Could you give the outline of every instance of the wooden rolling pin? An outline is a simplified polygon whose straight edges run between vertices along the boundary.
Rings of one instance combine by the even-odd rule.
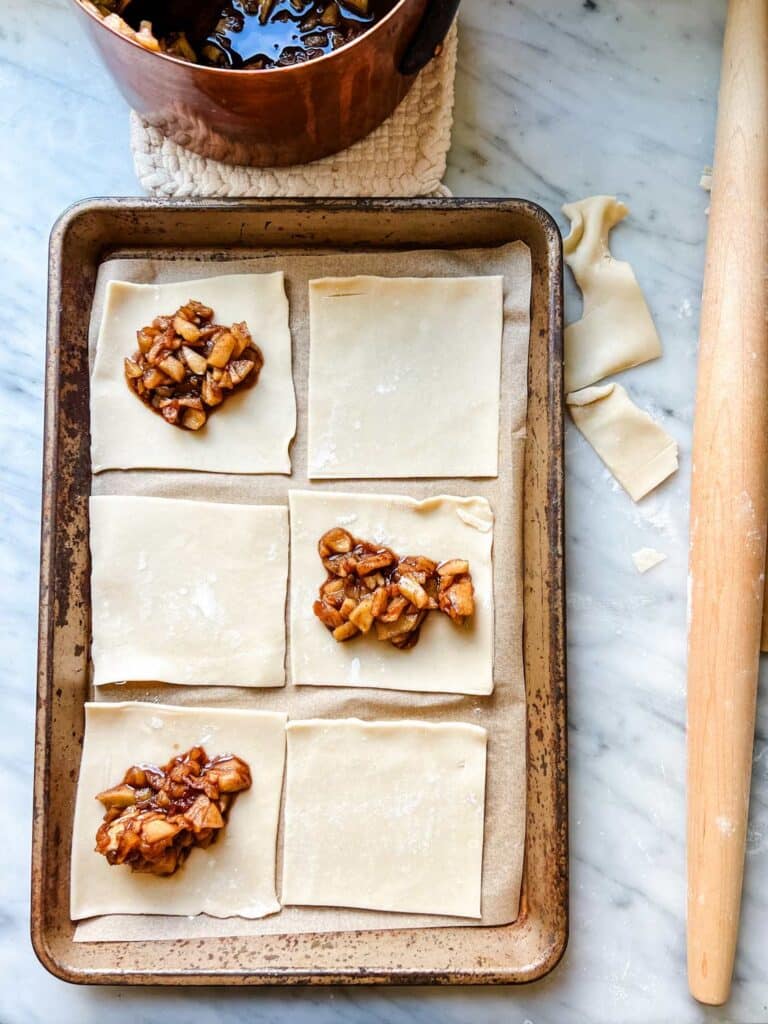
[[[690,992],[701,1002],[718,1005],[728,999],[738,933],[754,733],[768,511],[768,9],[766,0],[730,0],[725,34],[701,318],[692,468],[688,675],[688,973]]]

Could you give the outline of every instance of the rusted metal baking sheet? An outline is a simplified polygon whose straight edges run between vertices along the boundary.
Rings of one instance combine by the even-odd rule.
[[[535,205],[515,200],[300,200],[167,203],[154,200],[112,199],[83,202],[63,215],[52,233],[50,260],[32,884],[32,939],[38,957],[52,973],[71,982],[156,984],[521,983],[541,977],[557,964],[567,942],[568,894],[566,718],[563,536],[562,345],[562,269],[560,236],[550,217]],[[75,943],[68,911],[70,840],[88,680],[90,608],[87,503],[91,480],[89,441],[88,319],[98,266],[107,255],[193,256],[204,249],[206,260],[320,248],[368,249],[437,248],[491,246],[517,240],[527,243],[533,257],[532,306],[524,514],[525,594],[525,654],[528,725],[528,755],[526,856],[521,914],[512,925],[119,943]]]

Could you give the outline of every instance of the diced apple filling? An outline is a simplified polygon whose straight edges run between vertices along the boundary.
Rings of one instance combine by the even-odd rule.
[[[422,624],[430,611],[444,612],[459,626],[474,614],[474,591],[468,562],[460,558],[437,563],[423,556],[399,557],[389,549],[356,538],[338,526],[326,532],[319,541],[318,552],[328,575],[313,606],[314,613],[338,641],[342,642],[367,633],[374,629],[378,639],[389,642],[399,649],[408,649],[418,642]]]
[[[127,770],[121,783],[100,793],[96,797],[107,809],[96,835],[96,851],[104,855],[111,865],[127,864],[133,871],[169,876],[179,869],[195,846],[206,848],[216,839],[225,826],[228,813],[237,793],[251,787],[250,767],[235,755],[222,755],[209,759],[203,747],[194,747],[185,753],[173,758],[163,767],[148,765],[133,766]]]
[[[125,374],[128,385],[149,408],[158,413],[170,424],[186,430],[196,431],[203,427],[211,413],[239,388],[256,384],[264,361],[261,349],[254,343],[245,321],[226,327],[213,323],[213,309],[191,299],[171,316],[160,316],[137,332],[138,349],[131,358],[125,358]]]

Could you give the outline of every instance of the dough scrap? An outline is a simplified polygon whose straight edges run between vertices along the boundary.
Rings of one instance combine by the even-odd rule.
[[[154,468],[254,474],[275,473],[288,474],[291,470],[289,446],[296,430],[296,407],[292,376],[291,341],[283,273],[239,274],[162,284],[138,284],[114,281],[108,283],[91,382],[92,469],[95,474],[108,469]],[[216,323],[227,324],[245,320],[257,345],[261,348],[265,362],[256,385],[233,394],[198,433],[171,427],[145,406],[127,386],[124,376],[124,359],[136,350],[136,331],[159,315],[170,314],[192,297],[212,306]]]
[[[390,722],[317,720],[291,721],[287,728],[288,751],[286,787],[282,898],[285,905],[332,906],[480,918],[481,893],[487,733],[480,727],[464,723]]]
[[[632,560],[638,572],[645,573],[657,565],[666,560],[667,555],[652,548],[647,547],[643,547],[632,554]]]
[[[327,278],[310,281],[309,478],[349,478],[494,477],[498,475],[499,402],[503,315],[503,278],[499,276],[455,278],[391,278],[362,276],[347,278]]]
[[[493,515],[487,499],[440,496],[419,501],[406,496],[292,490],[289,494],[291,529],[290,615],[292,680],[294,684],[363,687],[431,692],[490,694],[493,688],[494,609],[492,561]],[[475,592],[475,616],[461,628],[442,615],[428,616],[416,646],[404,652],[370,634],[342,643],[337,642],[311,610],[326,574],[317,552],[317,543],[325,531],[338,524],[360,538],[389,546],[400,555],[425,555],[439,561],[452,557],[468,559]]]
[[[275,887],[276,843],[285,753],[285,714],[237,709],[187,708],[139,702],[85,704],[85,734],[73,826],[70,893],[70,915],[73,920],[109,914],[209,915],[216,917],[262,917],[280,910]],[[111,866],[94,849],[96,832],[105,811],[94,795],[120,781],[127,768],[136,763],[161,763],[199,743],[211,757],[218,753],[235,753],[249,763],[253,779],[252,788],[237,795],[224,833],[207,850],[195,849],[179,872],[166,878],[133,872],[125,866]]]
[[[571,231],[563,243],[564,257],[583,295],[583,314],[580,320],[567,326],[564,335],[564,387],[566,392],[576,391],[619,371],[642,364],[661,355],[661,343],[645,299],[631,267],[627,262],[616,260],[609,251],[608,238],[611,229],[628,214],[628,207],[611,196],[595,196],[562,206],[563,213],[571,220]]]
[[[612,473],[635,502],[639,500],[678,469],[678,447],[676,442],[645,412],[633,403],[622,386],[614,382],[603,386],[589,387],[567,396],[566,400],[575,424]]]
[[[100,495],[90,499],[90,530],[92,561],[92,655],[95,685],[128,681],[245,686],[282,686],[285,681],[285,607],[288,561],[288,520],[285,506],[252,506],[174,499]]]

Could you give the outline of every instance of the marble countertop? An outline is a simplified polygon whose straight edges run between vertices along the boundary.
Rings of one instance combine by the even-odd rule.
[[[571,939],[565,959],[549,978],[519,990],[465,989],[206,991],[71,988],[48,976],[35,960],[28,938],[28,872],[33,732],[42,382],[47,238],[53,220],[66,205],[85,196],[137,194],[128,145],[127,109],[81,35],[64,0],[4,0],[0,24],[0,110],[5,156],[0,162],[0,284],[11,360],[0,384],[0,531],[4,584],[0,590],[0,678],[4,738],[0,755],[12,835],[0,877],[0,1018],[4,1022],[199,1021],[263,1021],[496,1022],[751,1022],[768,1020],[768,971],[764,955],[768,920],[768,700],[759,711],[741,937],[732,999],[724,1009],[706,1010],[689,1000],[685,979],[684,775],[685,599],[687,503],[699,299],[708,198],[698,177],[711,158],[724,1],[702,0],[463,0],[454,138],[447,183],[456,194],[522,196],[538,201],[558,217],[562,202],[597,192],[618,192],[633,214],[614,234],[614,252],[632,262],[651,304],[665,347],[663,359],[624,375],[635,399],[658,417],[681,444],[680,473],[638,506],[629,501],[573,427],[567,429],[569,677],[571,839]],[[642,545],[660,549],[668,560],[642,577],[629,556]],[[578,317],[578,300],[569,281],[568,317]]]

